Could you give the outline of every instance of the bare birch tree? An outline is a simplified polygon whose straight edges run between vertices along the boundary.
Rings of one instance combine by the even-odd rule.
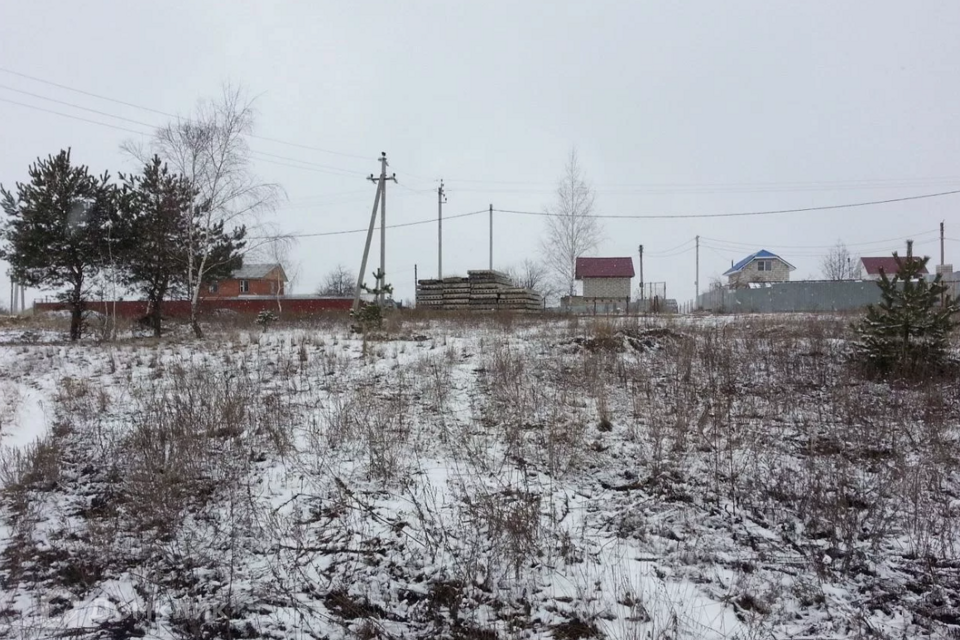
[[[273,290],[279,314],[283,312],[282,304],[284,295],[290,295],[294,280],[299,276],[299,265],[293,265],[291,254],[296,244],[296,240],[290,236],[277,234],[270,239],[266,244],[259,249],[258,253],[264,256],[265,260],[272,264],[276,264],[281,267],[276,272],[277,278],[273,285]]]
[[[851,280],[857,277],[859,259],[851,255],[845,244],[842,241],[838,240],[837,244],[831,248],[827,255],[822,258],[821,263],[821,271],[824,278],[832,281]]]
[[[185,279],[191,302],[191,324],[197,338],[202,337],[198,316],[200,295],[207,275],[215,271],[228,256],[217,256],[215,241],[218,229],[243,237],[243,230],[248,226],[256,226],[261,215],[274,209],[283,193],[279,185],[261,182],[253,171],[246,136],[252,132],[256,116],[252,103],[238,87],[224,86],[219,100],[201,100],[190,119],[179,119],[157,129],[147,151],[128,142],[123,149],[142,160],[152,154],[158,155],[178,173],[189,179],[196,191],[193,209],[200,223],[196,225],[187,225]]]
[[[602,236],[601,222],[594,216],[595,192],[588,182],[580,165],[576,149],[570,151],[564,174],[557,187],[555,203],[544,210],[549,214],[545,236],[541,241],[541,249],[545,263],[563,291],[572,296],[575,292],[575,266],[577,258],[597,248]]]

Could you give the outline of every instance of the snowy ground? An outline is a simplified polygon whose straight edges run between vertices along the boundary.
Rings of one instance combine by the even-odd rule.
[[[893,387],[860,381],[843,362],[845,321],[827,318],[750,318],[656,321],[408,321],[365,343],[340,326],[216,332],[202,340],[136,340],[76,346],[60,343],[50,330],[0,341],[0,429],[2,498],[0,556],[0,633],[3,637],[204,638],[858,638],[946,637],[960,629],[960,441],[960,390],[949,382]]]

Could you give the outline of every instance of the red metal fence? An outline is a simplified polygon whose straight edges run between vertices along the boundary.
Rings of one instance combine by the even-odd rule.
[[[217,311],[226,311],[247,315],[256,315],[262,311],[269,310],[282,317],[303,317],[331,311],[345,311],[351,308],[353,298],[331,298],[325,297],[297,298],[256,297],[258,298],[200,299],[200,314],[207,317]],[[87,309],[107,315],[136,319],[144,317],[148,311],[148,303],[144,301],[97,301],[88,303]],[[163,302],[162,313],[164,317],[187,318],[190,314],[190,302],[186,300],[172,300]],[[35,302],[34,307],[35,313],[65,310],[69,309],[66,304],[58,302]]]

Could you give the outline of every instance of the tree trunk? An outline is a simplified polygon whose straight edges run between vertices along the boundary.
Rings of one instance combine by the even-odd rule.
[[[161,282],[149,293],[151,307],[150,308],[150,323],[154,333],[154,337],[158,339],[162,337],[162,304],[169,286],[167,282]]]
[[[194,334],[197,339],[201,339],[203,336],[202,330],[199,323],[198,314],[198,305],[195,299],[191,303],[191,324]]]
[[[199,323],[199,298],[202,279],[197,276],[191,296],[190,317],[190,323],[196,338],[200,340],[203,336],[202,330]]]
[[[154,337],[159,339],[162,335],[161,326],[162,318],[160,301],[158,300],[153,303],[151,311],[151,323],[154,333]]]
[[[71,303],[71,316],[70,337],[71,341],[77,341],[81,338],[82,332],[83,307],[81,302]]]
[[[192,272],[194,281],[191,284],[193,288],[191,298],[190,321],[194,334],[197,339],[201,339],[203,335],[199,320],[199,300],[206,264],[207,256],[204,255],[197,266],[196,271]],[[193,267],[193,258],[191,252],[191,270]]]
[[[69,303],[71,310],[71,314],[70,337],[71,341],[78,341],[82,336],[82,327],[83,321],[84,303],[82,295],[82,280],[75,283]]]

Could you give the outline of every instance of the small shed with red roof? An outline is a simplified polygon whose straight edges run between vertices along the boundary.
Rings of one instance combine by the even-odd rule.
[[[575,279],[583,282],[583,297],[587,298],[611,300],[629,300],[631,293],[631,281],[635,274],[633,262],[631,257],[582,257],[576,259],[575,272]]]

